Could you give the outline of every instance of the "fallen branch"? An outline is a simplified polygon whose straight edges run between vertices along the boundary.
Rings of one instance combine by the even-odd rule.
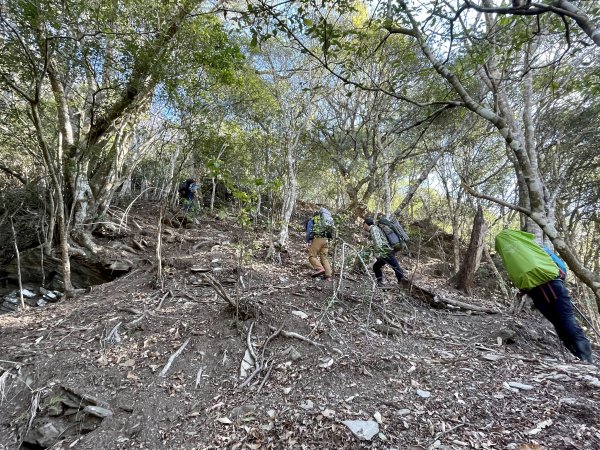
[[[161,309],[162,306],[164,301],[167,297],[169,294],[172,298],[173,296],[173,294],[171,290],[169,290],[169,291],[165,293],[158,304],[156,309]]]
[[[210,274],[204,274],[204,277],[211,286],[220,297],[226,301],[233,307],[237,309],[238,307],[237,302],[232,299],[226,292],[223,287],[221,283]]]
[[[252,322],[249,328],[246,341],[247,341],[247,347],[250,354],[256,363],[257,357],[251,342],[251,335],[255,322]]]
[[[198,371],[195,384],[195,388],[199,388],[198,387],[201,381],[203,375],[204,369],[204,367],[201,367]]]
[[[125,328],[127,329],[131,329],[135,328],[138,324],[142,322],[142,321],[146,316],[146,312],[143,312],[140,317],[131,321],[124,325]]]
[[[460,301],[441,297],[438,296],[439,300],[447,304],[455,306],[464,309],[479,312],[490,314],[496,314],[500,313],[500,311],[493,309],[488,308],[470,304],[465,302]]]
[[[262,347],[261,358],[261,360],[264,360],[264,354],[267,347],[267,346],[271,340],[281,333],[281,332],[283,328],[283,324],[282,326],[266,339],[266,340]]]
[[[118,330],[122,323],[123,322],[118,322],[108,335],[103,339],[104,342],[113,343],[118,343],[122,340],[121,339],[119,335]]]
[[[318,347],[325,347],[324,345],[313,341],[306,337],[297,333],[280,330],[280,334],[286,337],[298,339],[311,344]],[[276,330],[276,328],[270,325],[270,329],[275,330]]]
[[[172,364],[177,357],[181,354],[188,344],[191,338],[188,338],[180,347],[175,353],[170,356],[167,362],[167,363],[162,370],[159,375],[161,377],[165,377]]]
[[[257,394],[260,393],[260,392],[265,384],[270,374],[274,364],[272,361],[271,363],[268,370],[266,375],[265,376],[258,389],[257,390]]]
[[[254,371],[252,373],[239,387],[239,388],[243,388],[244,387],[257,375],[260,370],[262,370],[262,366],[260,365],[258,365]]]

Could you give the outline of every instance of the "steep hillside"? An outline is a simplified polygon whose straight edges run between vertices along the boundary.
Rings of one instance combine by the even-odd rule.
[[[482,313],[458,307],[433,308],[416,286],[439,293],[441,298],[460,298],[435,275],[438,259],[401,255],[401,264],[414,278],[415,286],[383,291],[374,288],[367,274],[350,273],[347,263],[340,281],[340,263],[351,247],[337,245],[338,268],[333,284],[310,278],[301,230],[292,231],[292,247],[280,266],[263,262],[268,246],[264,236],[250,236],[230,221],[204,218],[192,229],[166,227],[162,234],[164,287],[156,282],[155,246],[157,237],[156,212],[149,206],[131,217],[141,227],[126,238],[148,244],[137,250],[133,271],[74,299],[18,313],[0,315],[0,449],[252,449],[267,448],[330,449],[348,448],[411,449],[587,449],[600,448],[600,374],[596,366],[579,363],[561,349],[549,324],[538,313],[527,310],[518,317],[499,313],[501,306],[491,293],[461,300],[493,313]],[[345,421],[362,421],[363,434],[373,430],[370,440],[360,439],[349,429],[357,424]],[[246,353],[247,365],[240,367]]]

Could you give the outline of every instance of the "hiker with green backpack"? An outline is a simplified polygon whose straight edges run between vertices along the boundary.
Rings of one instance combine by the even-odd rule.
[[[378,286],[383,287],[383,273],[382,269],[385,264],[390,265],[394,272],[399,284],[404,277],[404,274],[395,255],[395,251],[390,240],[379,226],[375,224],[373,218],[365,218],[363,224],[363,229],[369,232],[372,242],[372,248],[376,261],[373,266],[373,270],[375,275]]]
[[[564,278],[566,267],[561,259],[562,269],[555,260],[560,260],[555,254],[551,255],[534,241],[534,234],[513,230],[504,230],[497,235],[495,242],[495,249],[500,255],[509,278],[520,291],[520,295],[526,294],[532,299],[536,307],[554,326],[559,337],[567,349],[578,358],[589,363],[593,363],[591,345],[584,332],[575,318],[571,298],[564,284]]]

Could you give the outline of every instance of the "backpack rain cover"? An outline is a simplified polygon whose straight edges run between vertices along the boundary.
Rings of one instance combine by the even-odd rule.
[[[552,259],[534,240],[534,235],[530,233],[513,230],[504,230],[496,236],[495,243],[495,250],[500,254],[504,266],[510,279],[518,289],[528,290],[554,279],[558,276],[559,269]]]

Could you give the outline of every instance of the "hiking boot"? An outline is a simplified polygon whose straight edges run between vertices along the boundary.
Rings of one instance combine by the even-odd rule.
[[[311,275],[312,278],[318,277],[324,274],[325,273],[325,269],[324,268],[320,268],[320,269],[315,270]]]

